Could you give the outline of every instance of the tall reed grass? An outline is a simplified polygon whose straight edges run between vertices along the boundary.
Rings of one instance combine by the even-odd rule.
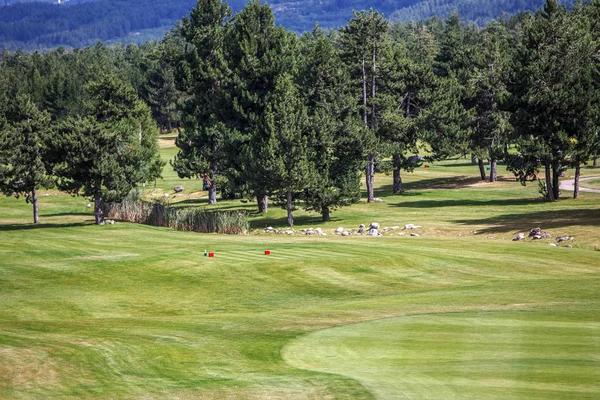
[[[162,202],[149,202],[138,200],[134,196],[130,196],[119,203],[106,203],[104,207],[105,214],[108,218],[162,227],[169,227],[177,230],[207,233],[234,234],[243,234],[247,232],[249,224],[247,212],[243,210],[208,210],[196,208],[188,208],[174,207]]]

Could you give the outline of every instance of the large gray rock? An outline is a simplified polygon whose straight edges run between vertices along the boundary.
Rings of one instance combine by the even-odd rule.
[[[175,186],[173,190],[174,190],[175,193],[179,193],[185,190],[185,188],[183,186],[179,185],[177,186]]]
[[[372,222],[370,225],[370,230],[374,229],[376,230],[380,229],[380,224],[376,222]]]

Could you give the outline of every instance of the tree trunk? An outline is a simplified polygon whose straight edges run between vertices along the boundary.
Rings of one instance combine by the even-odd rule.
[[[472,165],[476,165],[478,164],[477,161],[476,155],[473,153],[471,153],[471,163]]]
[[[480,172],[481,180],[485,181],[486,180],[486,176],[485,167],[483,160],[480,158],[479,157],[478,162]]]
[[[321,211],[322,219],[323,222],[327,222],[330,221],[330,210],[328,206],[323,206]]]
[[[371,97],[372,101],[371,120],[371,130],[375,133],[375,107],[376,85],[376,46],[373,42],[372,73],[372,78]]]
[[[288,226],[292,227],[293,225],[293,204],[292,193],[291,191],[287,191],[286,195],[287,215],[287,220]]]
[[[35,187],[32,190],[32,194],[31,199],[33,207],[33,220],[35,224],[39,223],[39,209],[38,204],[37,193]]]
[[[546,160],[545,165],[545,174],[547,197],[548,201],[555,201],[554,192],[552,183],[552,179],[550,162]]]
[[[217,204],[217,186],[215,181],[213,178],[209,187],[208,196],[208,204],[212,205]]]
[[[372,152],[368,157],[368,162],[366,170],[366,175],[367,197],[367,202],[371,203],[374,199],[374,158],[375,158]]]
[[[394,168],[393,171],[393,192],[394,194],[398,194],[402,193],[402,188],[401,165],[401,158],[399,154],[395,154],[393,157]]]
[[[368,125],[367,118],[367,89],[366,78],[365,61],[363,57],[362,63],[362,67],[363,99],[363,120],[365,125]]]
[[[218,171],[218,161],[212,160],[210,164],[211,175],[212,173],[208,194],[208,204],[212,205],[217,204],[217,188],[216,179]],[[213,155],[217,153],[217,145],[213,143],[212,147],[212,151]]]
[[[599,166],[599,157],[600,156],[596,155],[595,154],[593,162],[593,166],[594,168],[598,168]]]
[[[267,213],[268,211],[268,196],[265,194],[261,194],[256,196],[258,205],[258,211],[261,213]]]
[[[492,183],[497,181],[497,162],[495,159],[491,159],[490,162],[490,182]]]
[[[559,182],[560,174],[560,164],[555,163],[552,168],[552,176],[553,180],[552,182],[553,186],[554,198],[555,200],[559,200],[560,194]]]
[[[574,187],[573,198],[576,199],[579,197],[579,186],[580,182],[581,168],[580,163],[581,162],[577,161],[575,169]]]
[[[96,189],[94,195],[94,209],[95,223],[99,225],[100,225],[104,224],[105,220],[104,219],[104,214],[102,204],[102,196],[101,189],[98,184],[97,186],[96,184]]]

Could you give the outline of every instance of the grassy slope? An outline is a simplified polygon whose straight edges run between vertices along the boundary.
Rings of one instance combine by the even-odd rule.
[[[193,234],[130,224],[93,227],[86,200],[59,194],[41,197],[41,226],[29,225],[30,207],[21,200],[0,198],[0,398],[18,399],[45,398],[355,398],[386,397],[401,373],[405,393],[425,397],[419,378],[433,391],[463,397],[489,387],[489,397],[543,397],[559,385],[553,394],[586,395],[598,390],[599,365],[598,328],[600,278],[598,268],[599,253],[589,249],[599,242],[600,195],[585,193],[579,201],[567,200],[551,204],[539,202],[533,186],[524,188],[511,181],[458,188],[472,182],[473,167],[451,162],[407,176],[407,195],[386,196],[389,177],[379,176],[381,204],[361,204],[336,212],[337,221],[322,225],[326,230],[376,220],[387,225],[414,223],[423,225],[422,238],[398,237],[288,237],[257,234],[241,237]],[[516,231],[538,224],[554,233],[576,234],[575,249],[552,248],[545,243],[515,243],[507,240]],[[192,206],[206,201],[190,194],[201,182],[185,181],[186,195],[172,199]],[[274,208],[270,220],[254,215],[253,225],[283,224],[284,212]],[[166,190],[180,182],[169,169],[157,189]],[[315,227],[319,218],[298,211],[298,222]],[[217,252],[215,260],[202,257],[204,248]],[[254,207],[234,201],[219,206]],[[269,258],[261,254],[267,247],[274,253]],[[546,349],[538,344],[545,339],[552,345]],[[175,151],[165,148],[167,159]],[[480,345],[490,337],[490,347]]]

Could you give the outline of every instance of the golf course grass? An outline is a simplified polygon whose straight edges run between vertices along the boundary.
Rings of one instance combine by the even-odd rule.
[[[587,188],[600,190],[600,178],[598,179],[594,179],[585,181],[585,182],[583,185]]]
[[[600,395],[600,250],[600,193],[582,193],[581,198],[549,203],[538,200],[537,185],[522,186],[506,177],[494,184],[478,182],[477,169],[462,160],[451,160],[405,175],[406,194],[391,196],[391,176],[377,175],[377,194],[384,202],[371,204],[365,202],[335,211],[331,222],[321,223],[318,215],[296,211],[297,236],[267,234],[261,229],[267,224],[283,229],[286,213],[273,205],[267,215],[251,214],[252,231],[246,236],[207,235],[126,223],[96,227],[87,200],[48,190],[40,195],[40,225],[31,224],[31,208],[21,199],[0,197],[0,399],[415,399],[599,399]],[[207,205],[200,181],[180,180],[167,165],[164,180],[144,189],[144,197],[169,193],[171,201],[181,206]],[[386,227],[411,223],[422,225],[416,238],[400,228],[383,237],[339,236],[330,233],[339,226],[352,228],[375,221]],[[573,235],[572,248],[548,246],[555,239],[513,242],[515,234],[538,226],[556,235]],[[217,208],[246,208],[253,213],[255,203],[230,200],[218,203]],[[324,237],[300,236],[300,229],[321,226],[329,235]],[[187,187],[182,196],[175,197],[172,188],[177,183]],[[176,151],[167,143],[162,150],[167,161]],[[215,253],[215,258],[203,257],[204,249]],[[585,177],[598,172],[587,167]]]

